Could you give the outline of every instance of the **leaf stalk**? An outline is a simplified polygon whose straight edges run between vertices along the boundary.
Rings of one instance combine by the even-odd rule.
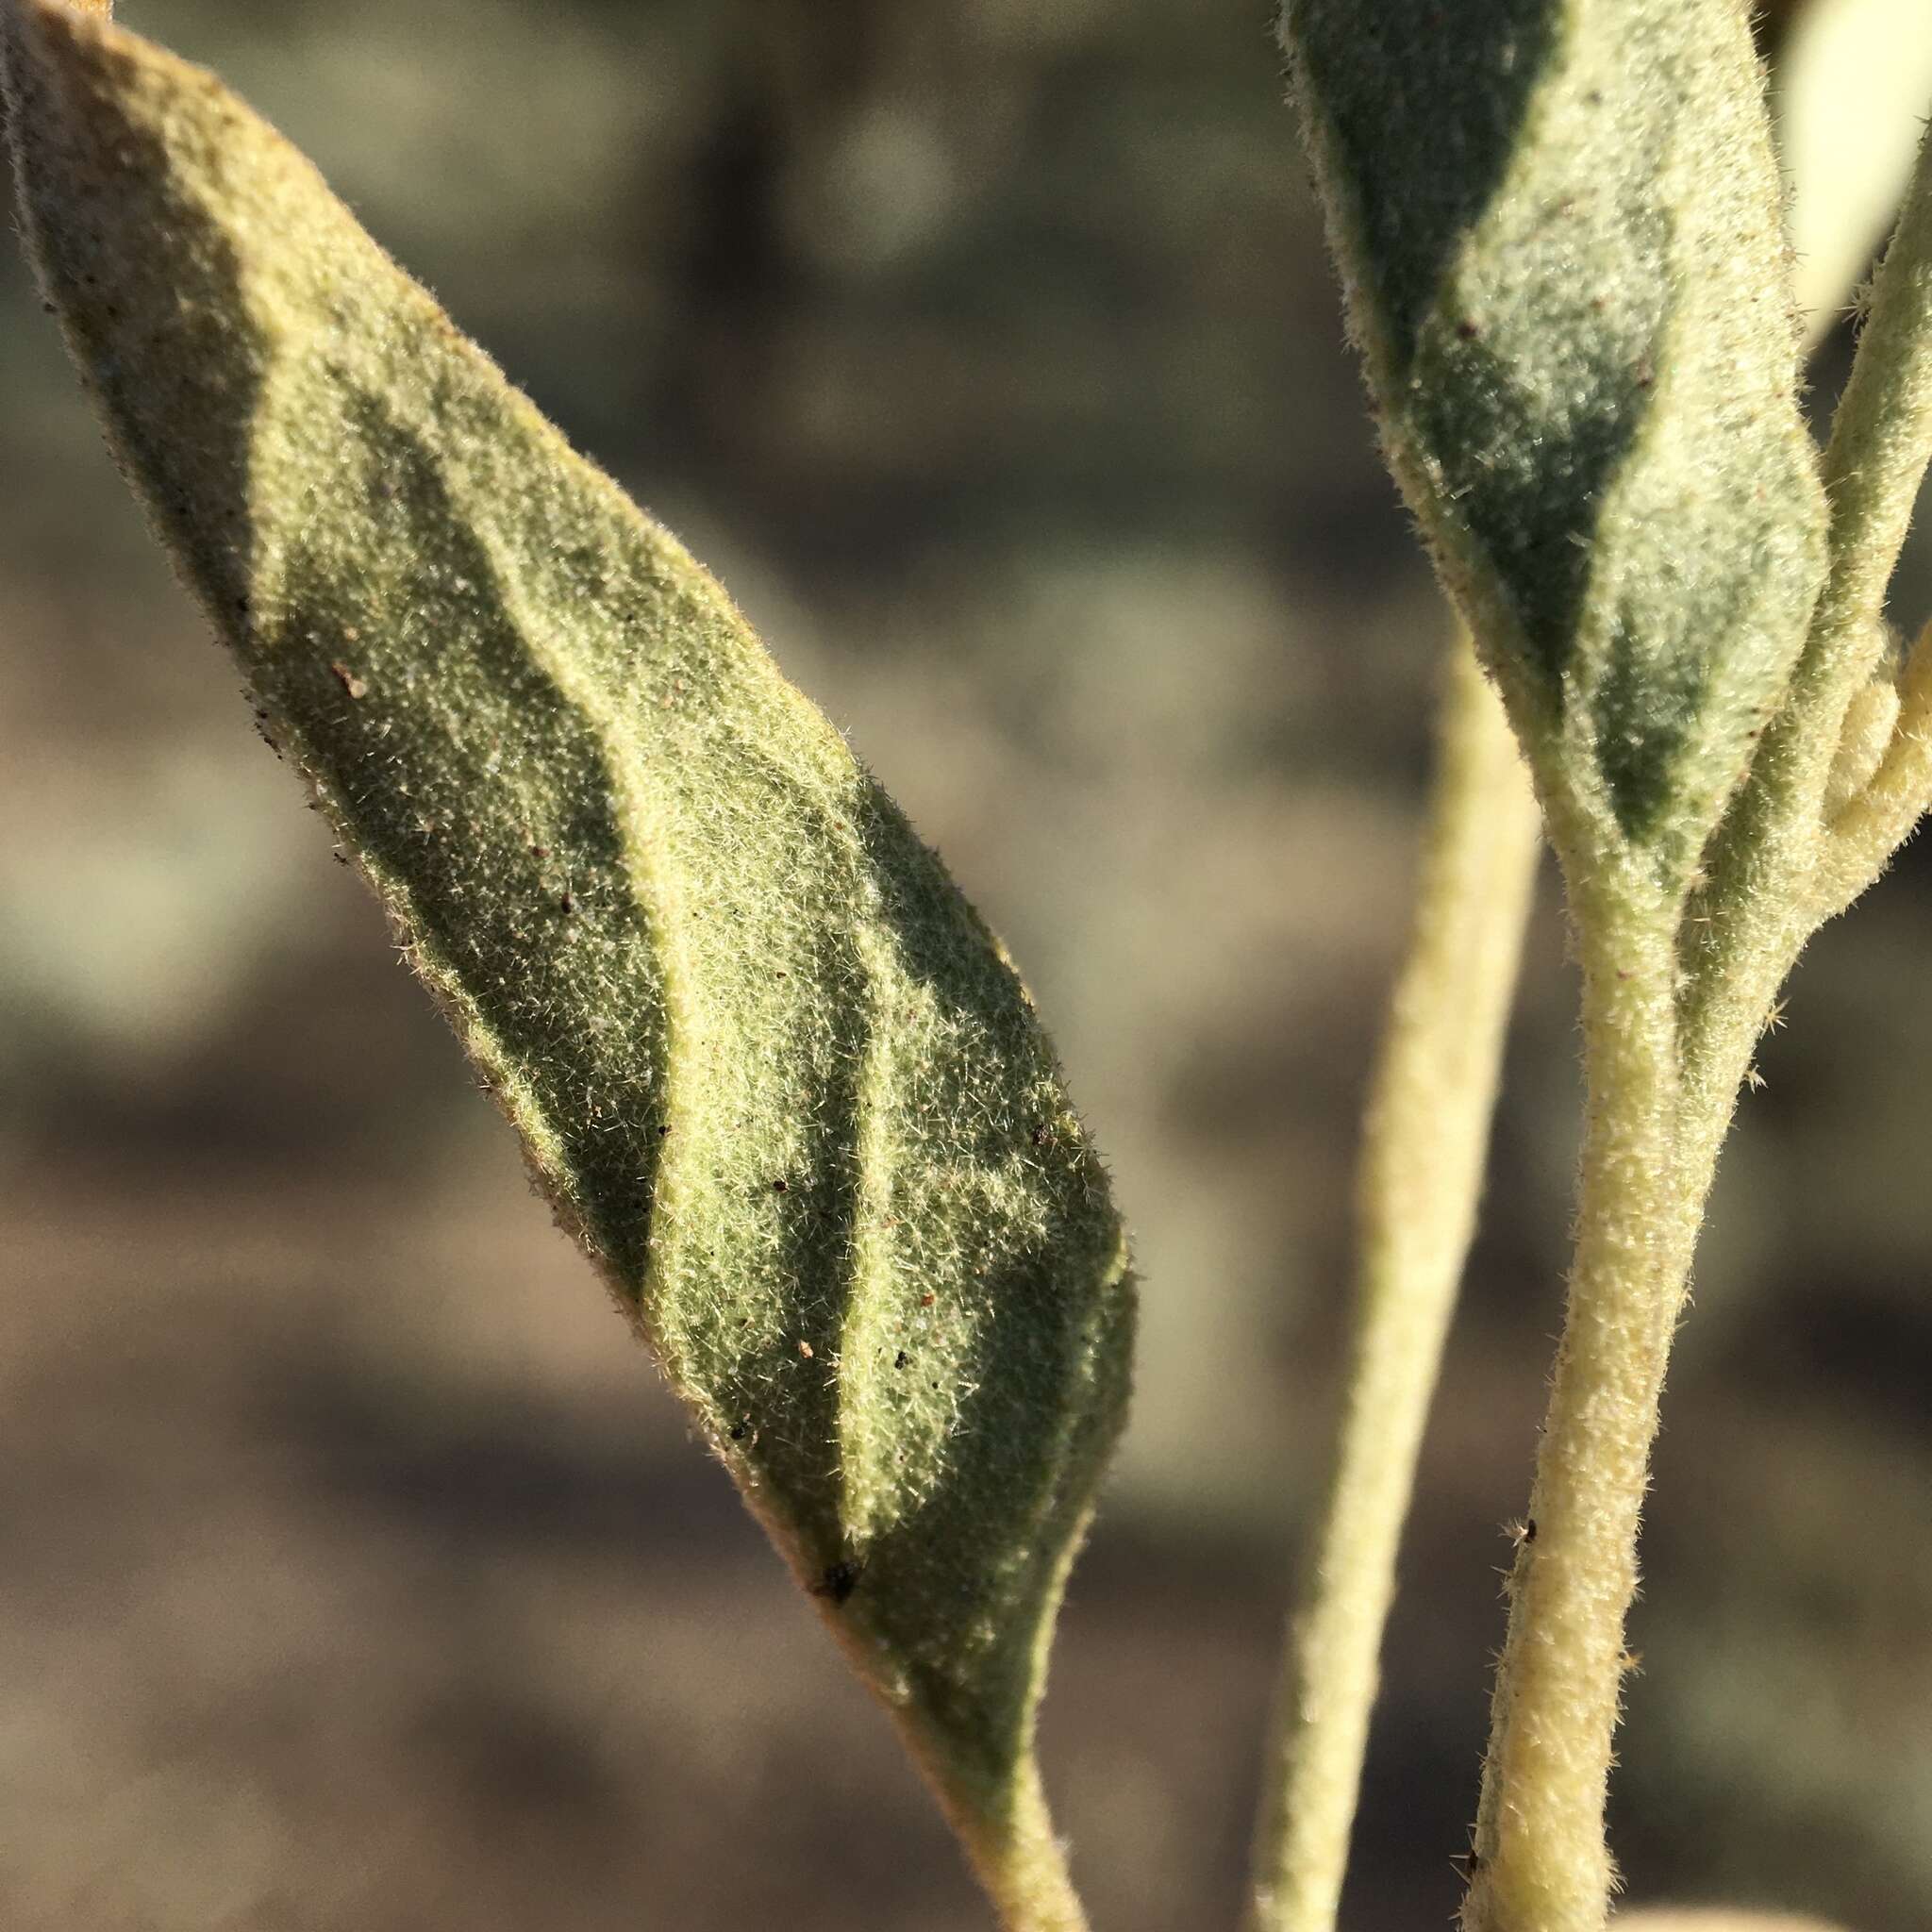
[[[1395,991],[1366,1118],[1357,1188],[1355,1326],[1346,1398],[1324,1508],[1308,1557],[1304,1601],[1291,1627],[1273,1735],[1274,1761],[1258,1824],[1249,1932],[1327,1932],[1336,1920],[1399,1543],[1447,1329],[1474,1229],[1507,1026],[1541,842],[1539,815],[1512,733],[1465,634],[1447,662],[1439,753],[1409,949]]]

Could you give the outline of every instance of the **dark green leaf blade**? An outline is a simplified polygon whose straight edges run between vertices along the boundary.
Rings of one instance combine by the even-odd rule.
[[[1126,1403],[1134,1299],[1106,1179],[1006,955],[834,730],[779,675],[713,579],[562,440],[359,229],[308,164],[208,74],[51,0],[0,0],[13,133],[30,246],[121,459],[192,588],[245,669],[268,735],[299,768],[397,922],[412,958],[523,1135],[532,1167],[843,1641],[909,1731],[998,1893],[1040,1830],[1029,1749],[1050,1622]]]
[[[1391,460],[1501,686],[1566,843],[1650,853],[1671,876],[1687,876],[1789,680],[1822,579],[1825,518],[1815,454],[1796,403],[1797,360],[1778,178],[1743,9],[1730,0],[1521,0],[1467,9],[1419,0],[1287,0],[1283,35]]]

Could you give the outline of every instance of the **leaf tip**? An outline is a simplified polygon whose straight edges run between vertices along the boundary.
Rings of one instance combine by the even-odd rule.
[[[31,178],[51,166],[60,174],[83,149],[98,144],[103,125],[116,117],[105,109],[106,68],[115,50],[137,42],[112,23],[109,0],[0,0],[0,92],[7,99],[9,141],[14,153],[29,243],[33,242]]]
[[[39,36],[48,29],[66,31],[78,27],[83,32],[112,25],[112,0],[0,0],[0,44],[8,56],[4,65],[10,70],[25,31]]]

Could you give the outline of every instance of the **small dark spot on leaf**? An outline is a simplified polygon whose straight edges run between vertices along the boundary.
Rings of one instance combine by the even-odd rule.
[[[1477,338],[1481,332],[1479,325],[1474,320],[1469,318],[1462,318],[1456,324],[1456,333],[1459,340],[1472,341]]]
[[[1535,1519],[1531,1517],[1525,1520],[1524,1526],[1523,1541],[1525,1544],[1534,1543],[1538,1534],[1538,1526]]]
[[[920,1307],[931,1307],[936,1302],[936,1293],[932,1291],[925,1291],[920,1298]]]
[[[658,1125],[657,1134],[660,1139],[669,1135],[672,1130],[669,1123],[662,1123]]]
[[[864,1560],[842,1558],[827,1567],[819,1582],[812,1586],[811,1593],[831,1600],[834,1604],[842,1606],[853,1593],[864,1573]]]
[[[575,907],[575,895],[567,887],[561,894],[558,902],[561,912],[567,917],[574,913]]]
[[[728,1433],[731,1440],[735,1441],[742,1441],[748,1432],[749,1423],[747,1418],[735,1422],[730,1427]]]
[[[896,1353],[893,1365],[896,1370],[904,1370],[908,1364],[908,1357],[903,1349]]]
[[[774,1193],[783,1194],[789,1192],[789,1184],[787,1180],[781,1177],[772,1181],[772,1190]]]

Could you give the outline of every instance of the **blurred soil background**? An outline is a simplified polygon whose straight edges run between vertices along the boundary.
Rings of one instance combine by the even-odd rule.
[[[1064,1621],[1044,1731],[1049,1774],[1100,1932],[1233,1924],[1282,1616],[1338,1398],[1357,1110],[1403,928],[1444,616],[1373,445],[1261,2],[1214,8],[1143,0],[125,0],[125,21],[221,69],[313,155],[371,226],[561,424],[694,546],[944,855],[1028,972],[1137,1228],[1146,1307],[1137,1419]],[[14,250],[0,267],[0,1913],[11,1932],[572,1927],[985,1932],[989,1914],[891,1739],[545,1211],[369,902],[269,754],[113,473]],[[1633,1895],[1774,1901],[1890,1932],[1932,1920],[1932,847],[1923,847],[1806,961],[1731,1149],[1667,1407],[1613,1823]],[[1523,1509],[1560,1291],[1577,1102],[1573,980],[1548,881],[1526,968],[1483,1234],[1430,1436],[1344,1914],[1352,1932],[1445,1924],[1475,1791],[1508,1520]],[[1932,541],[1921,531],[1898,586],[1911,623],[1932,608]]]

